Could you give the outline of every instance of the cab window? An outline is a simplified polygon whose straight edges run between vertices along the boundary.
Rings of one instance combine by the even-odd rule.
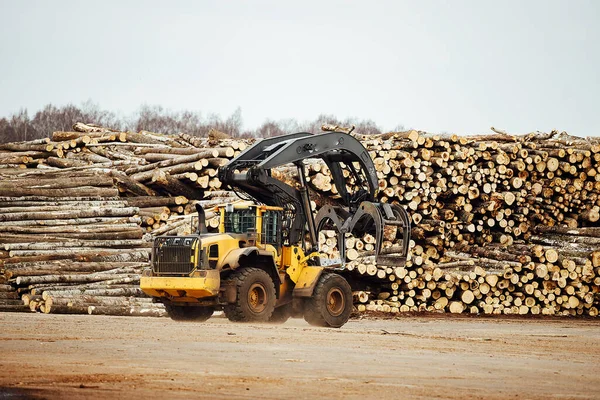
[[[281,213],[277,211],[268,210],[263,213],[262,218],[262,242],[266,244],[272,244],[277,246],[280,241],[280,225]]]
[[[234,210],[233,212],[229,212],[225,213],[225,217],[224,226],[226,233],[236,233],[240,234],[255,230],[256,224],[256,217],[254,208],[248,208],[250,209]]]

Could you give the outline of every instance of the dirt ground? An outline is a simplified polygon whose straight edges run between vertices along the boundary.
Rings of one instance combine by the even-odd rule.
[[[223,318],[213,318],[205,323],[175,322],[165,318],[148,318],[0,313],[0,398],[107,398],[247,398],[251,399],[312,398],[360,399],[465,398],[497,399],[518,398],[600,398],[600,320],[583,319],[530,319],[452,318],[448,316],[409,316],[392,320],[370,319],[352,320],[341,329],[314,328],[301,320],[291,320],[282,325],[234,324]]]

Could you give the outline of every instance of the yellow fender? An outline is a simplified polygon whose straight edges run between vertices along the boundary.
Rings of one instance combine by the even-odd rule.
[[[294,288],[293,293],[293,297],[310,297],[313,293],[317,283],[319,279],[323,272],[324,268],[316,266],[305,266],[302,270]]]
[[[278,272],[272,252],[268,250],[259,249],[256,247],[246,247],[231,250],[226,256],[221,259],[217,265],[217,270],[221,270],[227,266],[231,269],[234,270],[241,266],[240,262],[246,257],[252,257],[256,261],[262,262],[262,267],[271,277],[275,285],[277,299],[279,298],[280,290],[280,286],[282,282]],[[247,266],[258,267],[258,265],[255,265],[246,263]]]
[[[317,266],[308,266],[307,261],[311,258],[320,256],[320,252],[314,252],[305,256],[300,247],[296,246],[292,246],[283,254],[284,261],[283,262],[289,265],[285,272],[295,284],[293,291],[293,297],[310,297],[313,293],[317,283],[324,269],[323,267]]]

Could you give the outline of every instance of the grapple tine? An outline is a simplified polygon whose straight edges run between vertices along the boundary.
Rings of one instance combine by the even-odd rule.
[[[394,221],[394,225],[399,222],[401,223],[399,225],[402,229],[402,240],[403,256],[405,257],[407,256],[410,242],[411,232],[411,227],[410,218],[408,214],[404,208],[398,205],[393,204],[395,205],[391,205],[393,212],[396,216],[396,220]]]
[[[325,225],[327,221],[331,221],[338,233],[338,248],[342,256],[341,259],[342,268],[345,264],[345,250],[346,252],[345,243],[345,235],[343,218],[347,216],[347,211],[342,208],[326,205],[321,208],[315,217],[315,224],[317,233],[321,231]]]
[[[378,256],[382,246],[383,238],[384,219],[378,203],[369,202],[365,201],[360,204],[357,211],[349,222],[348,229],[347,231],[360,235],[374,231],[376,240],[375,247],[376,256]]]

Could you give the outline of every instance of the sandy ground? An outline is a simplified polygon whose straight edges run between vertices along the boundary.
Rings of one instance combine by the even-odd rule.
[[[520,398],[600,398],[600,321],[587,319],[526,319],[452,318],[443,316],[405,317],[393,320],[353,319],[341,329],[314,328],[301,320],[291,320],[282,325],[234,324],[223,318],[213,318],[205,323],[174,322],[165,318],[143,318],[0,313],[0,399],[11,398],[247,398],[251,399],[312,398],[360,399],[464,398],[499,399]]]

